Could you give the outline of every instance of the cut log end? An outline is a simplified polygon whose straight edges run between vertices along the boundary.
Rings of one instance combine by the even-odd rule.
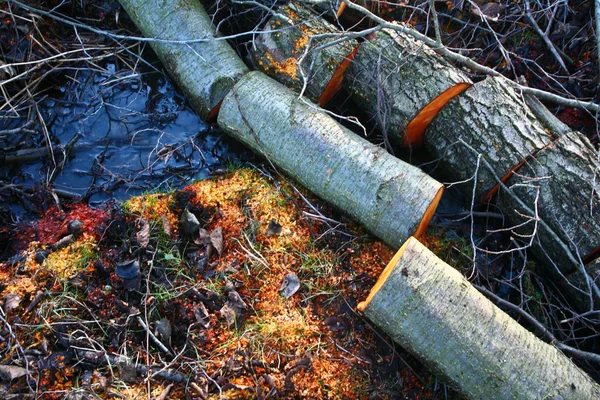
[[[320,97],[318,101],[318,105],[322,107],[328,103],[338,92],[341,88],[343,83],[344,74],[346,70],[355,56],[358,50],[359,46],[358,44],[353,50],[340,64],[337,68],[334,74]]]
[[[207,122],[216,122],[218,114],[220,110],[223,100],[220,100],[217,105],[210,110],[206,118]]]
[[[439,95],[418,113],[407,126],[403,138],[403,146],[415,149],[423,148],[425,130],[441,109],[451,100],[456,96],[460,94],[473,85],[470,83],[458,83],[443,92]]]
[[[371,290],[366,300],[365,300],[357,305],[357,311],[363,312],[386,281],[389,276],[396,266],[406,250],[409,246],[412,241],[418,240],[411,236],[402,246],[396,253],[387,265],[383,271],[380,275],[376,283]]]
[[[432,218],[443,195],[444,189],[443,184],[438,191],[430,204],[427,208],[413,236],[419,238],[424,234],[428,226],[430,221]]]
[[[347,6],[348,5],[344,2],[342,2],[339,7],[336,13],[336,17],[339,18],[344,12]]]

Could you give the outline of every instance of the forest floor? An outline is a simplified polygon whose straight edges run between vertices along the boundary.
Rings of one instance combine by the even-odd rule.
[[[99,398],[377,398],[440,399],[461,397],[354,310],[357,303],[364,300],[394,252],[365,233],[336,210],[318,201],[270,168],[233,166],[212,171],[213,176],[178,189],[147,192],[122,202],[108,201],[100,205],[74,201],[78,196],[40,184],[25,187],[13,166],[0,163],[0,318],[0,398],[84,399]],[[137,73],[143,49],[128,42],[117,43],[110,39],[19,8],[15,3],[3,3],[0,35],[3,100],[0,128],[3,155],[58,142],[36,105],[65,88],[65,81],[76,82],[82,69],[106,72],[106,58],[118,66],[113,81],[128,85],[128,73]],[[583,1],[569,7],[532,1],[533,17],[563,55],[568,71],[563,71],[525,15],[509,7],[491,9],[498,2],[476,1],[482,14],[458,1],[437,2],[446,44],[470,50],[476,60],[513,78],[524,75],[530,86],[587,100],[597,99],[598,59],[592,24],[593,1]],[[474,266],[470,239],[477,235],[479,246],[494,250],[508,240],[508,234],[486,234],[499,223],[488,220],[451,222],[438,214],[423,241],[449,264],[469,274],[476,269],[478,282],[504,298],[516,298],[524,309],[556,330],[556,336],[595,352],[597,333],[588,327],[564,332],[556,321],[564,317],[538,283],[531,262],[517,282],[510,281],[514,264],[521,262],[518,253],[489,258],[478,255]],[[60,12],[99,29],[129,33],[134,30],[117,1],[106,0],[93,2],[30,1],[26,3],[45,10],[55,5]],[[597,145],[596,117],[583,110],[554,105],[552,111],[572,128],[582,130]],[[432,36],[426,8],[389,8],[377,10],[391,19],[405,20]],[[56,177],[48,152],[19,163],[40,162],[51,183]],[[163,128],[170,115],[153,102],[146,112]],[[181,155],[171,147],[152,154],[165,164]],[[241,28],[225,15],[222,30]],[[17,141],[11,130],[26,121]],[[72,157],[64,156],[60,169],[67,168]],[[594,374],[597,366],[581,364]]]

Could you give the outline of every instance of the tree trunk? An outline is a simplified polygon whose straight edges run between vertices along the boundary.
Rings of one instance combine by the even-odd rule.
[[[548,274],[555,279],[565,279],[560,275],[571,275],[579,268],[581,263],[593,258],[600,243],[600,200],[598,196],[600,185],[597,175],[600,170],[600,164],[597,159],[597,153],[589,141],[578,132],[570,132],[540,151],[517,171],[506,183],[509,193],[500,190],[498,204],[505,212],[509,222],[514,226],[519,226],[517,231],[521,235],[531,235],[537,230],[537,239],[534,243],[533,250],[537,258],[543,261]],[[590,289],[581,275],[573,284],[588,293]],[[579,309],[589,309],[590,304],[587,300],[584,304],[578,304]],[[521,200],[530,210],[525,209],[516,201],[515,197]],[[575,288],[570,288],[572,293],[576,298],[580,298]],[[549,228],[540,225],[537,220],[543,220]],[[573,258],[569,257],[569,251]]]
[[[600,399],[600,387],[556,348],[541,341],[478,292],[461,274],[438,258],[415,239],[411,237],[402,247],[385,269],[366,301],[359,304],[358,308],[402,346],[420,359],[433,370],[444,376],[468,397],[474,399]]]
[[[198,1],[194,0],[120,0],[127,13],[145,37],[163,40],[181,41],[180,43],[150,42],[162,63],[193,105],[203,118],[216,115],[217,106],[235,83],[248,69],[226,41],[215,39],[217,35],[210,19]],[[194,43],[184,41],[199,41]]]
[[[419,148],[420,138],[414,138],[409,135],[405,136],[406,129],[411,121],[416,118],[421,110],[438,98],[438,106],[436,112],[451,98],[456,94],[451,89],[460,84],[471,83],[467,75],[447,62],[430,48],[403,33],[385,29],[376,33],[375,38],[361,44],[346,74],[347,87],[351,90],[353,100],[375,120],[385,136],[389,137],[392,145],[403,144]],[[444,93],[451,94],[445,97]],[[461,85],[463,90],[467,87]]]
[[[314,193],[343,210],[360,222],[372,233],[394,248],[398,248],[410,235],[423,233],[442,194],[443,186],[418,169],[388,154],[385,150],[368,142],[342,126],[317,107],[262,73],[252,72],[243,77],[223,102],[218,119],[219,125],[228,133],[262,155]]]
[[[306,87],[303,93],[309,99],[322,105],[330,99],[340,87],[341,81],[334,90],[329,91],[324,99],[320,100],[336,73],[343,76],[343,70],[338,72],[338,67],[344,66],[344,60],[351,55],[357,44],[355,40],[350,39],[336,44],[328,44],[339,38],[332,35],[327,37],[312,37],[318,35],[340,33],[338,29],[300,4],[289,3],[277,9],[277,14],[271,18],[264,29],[265,32],[257,36],[250,51],[250,55],[254,65],[270,76],[298,93],[302,93],[305,83]],[[328,46],[317,50],[316,48],[324,45]]]
[[[511,176],[513,170],[551,142],[552,138],[532,114],[522,100],[505,82],[504,78],[497,77],[487,79],[473,85],[463,93],[452,100],[442,109],[429,126],[425,135],[425,146],[435,159],[439,159],[439,168],[455,181],[465,181],[472,178],[477,170],[478,155],[488,161],[493,169],[492,172],[480,164],[475,182],[476,200],[482,199],[496,188],[497,182],[493,174],[505,179]]]

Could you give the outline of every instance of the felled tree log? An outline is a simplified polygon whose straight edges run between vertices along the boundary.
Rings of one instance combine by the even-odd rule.
[[[589,141],[578,132],[571,132],[564,135],[540,151],[513,174],[506,184],[509,193],[500,190],[498,204],[506,213],[507,218],[513,226],[519,226],[518,232],[522,235],[531,235],[537,229],[533,250],[537,258],[543,261],[550,273],[570,275],[577,269],[578,264],[594,257],[600,242],[600,200],[598,196],[600,185],[597,176],[600,166],[597,157],[597,153]],[[549,230],[537,223],[539,218],[548,225]],[[529,210],[524,209],[514,198],[520,199]],[[589,287],[576,284],[582,289],[589,293]],[[570,251],[577,264],[566,254]]]
[[[340,88],[344,71],[353,55],[353,51],[357,44],[355,40],[350,39],[336,44],[328,44],[339,38],[332,36],[311,38],[316,35],[340,33],[338,29],[301,4],[292,2],[277,9],[277,14],[273,16],[264,28],[264,33],[257,35],[250,50],[250,56],[255,66],[276,80],[299,93],[306,87],[304,93],[309,99],[322,105],[328,102]],[[328,46],[317,50],[314,49],[324,45]]]
[[[217,34],[208,15],[197,0],[172,0],[168,1],[156,0],[120,0],[127,13],[146,38],[156,39],[151,44],[162,63],[193,105],[203,118],[215,117],[220,102],[239,78],[249,70],[225,40],[217,40]],[[166,42],[165,40],[178,42]]]
[[[415,239],[411,237],[402,247],[385,269],[365,302],[359,304],[358,308],[402,346],[424,362],[432,370],[444,376],[470,399],[600,399],[600,387],[556,348],[539,340],[481,294],[457,271],[439,259]]]
[[[217,120],[223,130],[269,160],[318,196],[338,207],[363,224],[369,231],[392,247],[398,248],[410,235],[422,233],[431,218],[443,191],[443,186],[418,169],[390,155],[383,149],[370,143],[342,126],[317,107],[304,99],[299,99],[297,94],[260,72],[252,72],[243,77],[224,100]]]
[[[453,181],[464,181],[470,179],[478,172],[475,182],[476,199],[479,200],[490,194],[497,184],[494,174],[507,180],[511,175],[513,170],[551,142],[552,138],[510,86],[506,85],[505,78],[495,77],[476,83],[460,95],[453,99],[441,110],[428,127],[425,136],[425,146],[434,159],[439,159],[439,169],[446,171]],[[478,155],[486,159],[494,170],[490,171],[481,164],[477,172]]]
[[[386,29],[376,33],[374,38],[361,44],[346,73],[345,81],[352,94],[352,99],[372,117],[393,145],[403,144],[414,148],[422,146],[422,135],[427,124],[449,100],[469,87],[472,82],[465,73],[453,66],[427,46],[400,32]],[[426,116],[419,116],[419,112],[429,105]]]

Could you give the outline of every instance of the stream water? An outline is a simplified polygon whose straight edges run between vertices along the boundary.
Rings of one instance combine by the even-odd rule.
[[[207,178],[216,170],[221,170],[244,157],[244,149],[200,118],[166,76],[152,70],[140,74],[127,69],[118,70],[114,62],[106,62],[97,69],[71,70],[63,84],[39,101],[36,106],[46,126],[36,123],[33,133],[24,131],[16,134],[0,135],[0,149],[10,155],[21,149],[47,148],[49,143],[56,149],[70,142],[76,135],[80,135],[68,156],[65,165],[53,178],[54,188],[74,195],[85,196],[93,203],[104,201],[112,197],[122,200],[146,190],[159,190],[179,187],[194,180]],[[37,187],[48,180],[62,160],[61,152],[55,150],[54,157],[44,157],[34,161],[0,165],[0,179],[4,187],[12,183],[16,187]],[[26,118],[0,118],[0,131],[20,127],[26,123]],[[0,191],[0,200],[17,212],[18,202],[10,201],[8,190]]]

